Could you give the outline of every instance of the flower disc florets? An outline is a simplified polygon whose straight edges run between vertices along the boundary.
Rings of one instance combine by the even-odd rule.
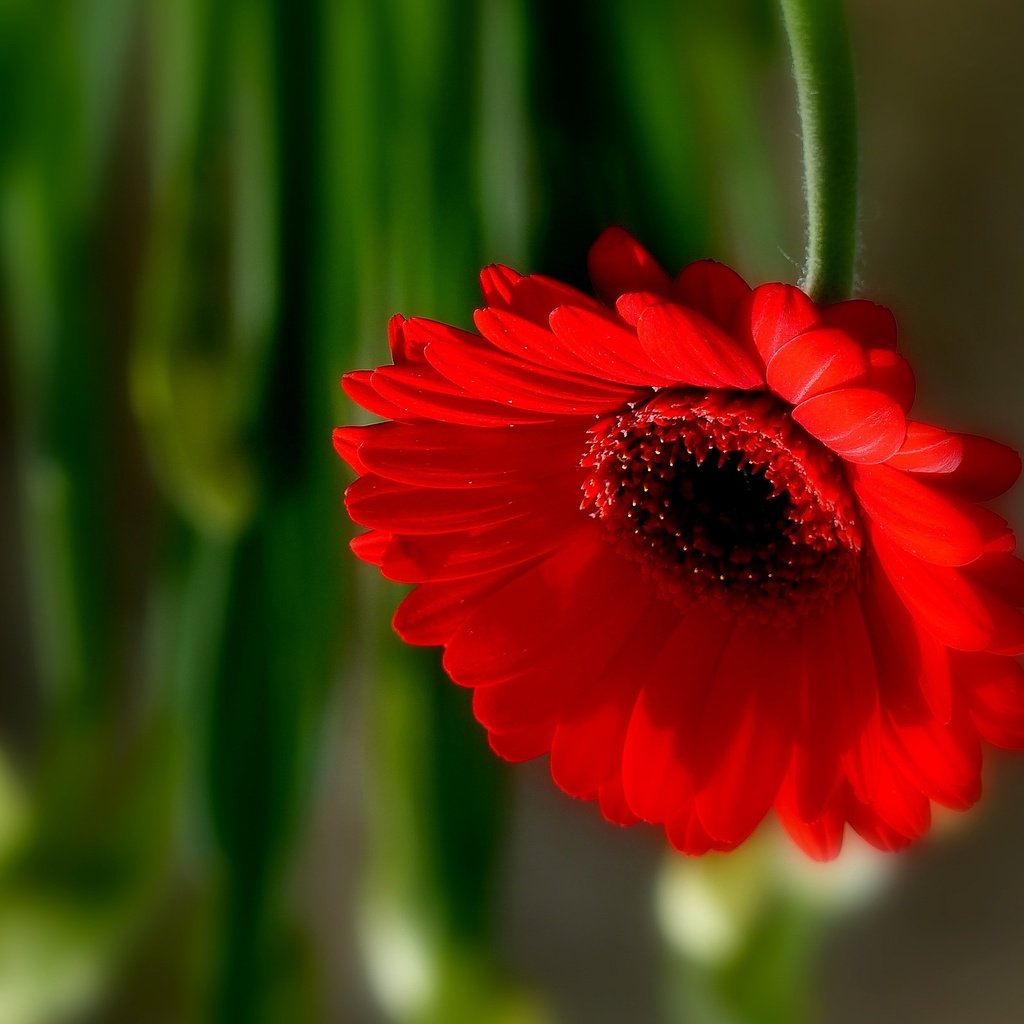
[[[862,538],[851,497],[835,460],[796,427],[770,395],[742,396],[680,389],[662,392],[651,401],[595,427],[583,467],[592,471],[583,485],[583,507],[600,519],[609,537],[623,554],[640,562],[666,595],[683,608],[700,601],[767,621],[788,621],[830,600],[855,582]]]

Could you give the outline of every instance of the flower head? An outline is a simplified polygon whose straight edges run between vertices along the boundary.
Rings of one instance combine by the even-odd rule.
[[[514,761],[550,753],[553,779],[573,796],[597,800],[610,821],[660,823],[674,846],[689,854],[728,849],[742,842],[772,809],[798,845],[817,858],[836,855],[847,823],[880,849],[900,849],[928,830],[932,803],[966,809],[980,794],[981,742],[1024,747],[1024,674],[1015,657],[1024,651],[1024,570],[1005,520],[981,503],[1006,491],[1021,471],[1018,455],[999,443],[910,419],[915,377],[896,348],[896,324],[888,310],[860,299],[819,307],[796,287],[771,283],[751,290],[736,273],[710,260],[691,264],[671,279],[624,230],[608,229],[590,251],[590,268],[599,301],[551,279],[490,266],[481,275],[486,306],[475,315],[479,335],[423,319],[392,319],[392,365],[346,375],[348,395],[389,422],[336,430],[335,446],[360,476],[345,496],[352,519],[370,529],[352,543],[356,553],[394,581],[419,584],[396,611],[395,628],[410,644],[445,645],[444,665],[454,682],[473,689],[473,709],[497,754]]]

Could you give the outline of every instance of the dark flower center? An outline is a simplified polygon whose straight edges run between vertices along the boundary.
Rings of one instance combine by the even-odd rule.
[[[770,396],[666,390],[644,405],[593,428],[589,449],[581,465],[590,472],[584,484],[583,508],[602,521],[608,536],[628,556],[639,560],[666,593],[683,606],[693,601],[709,601],[768,620],[787,619],[851,586],[859,568],[860,530],[845,479],[834,458],[794,425],[783,408]]]

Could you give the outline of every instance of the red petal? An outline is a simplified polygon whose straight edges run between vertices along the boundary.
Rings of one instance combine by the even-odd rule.
[[[948,660],[944,661],[947,650],[911,613],[897,594],[876,560],[869,558],[864,577],[864,595],[862,604],[869,626],[874,650],[882,704],[887,714],[900,723],[916,724],[931,717],[948,722],[952,713],[952,696]]]
[[[838,390],[815,396],[796,406],[792,412],[793,419],[819,440],[848,461],[869,464],[885,461],[897,451],[905,438],[906,422],[903,411],[893,399],[876,391],[855,388]]]
[[[946,487],[971,500],[985,501],[999,496],[1011,487],[1021,472],[1021,459],[1014,450],[1000,443],[974,435],[950,432],[943,429],[910,420],[906,440],[900,450],[888,463],[894,467],[926,476],[934,484]]]
[[[906,437],[900,449],[887,463],[894,468],[908,471],[941,474],[949,474],[959,467],[963,458],[963,446],[957,435],[940,428],[909,419]]]
[[[790,769],[795,805],[803,821],[814,821],[823,813],[840,777],[840,759],[853,745],[878,705],[878,683],[874,656],[863,613],[856,595],[847,592],[819,616],[802,624],[799,644],[803,655],[798,735]]]
[[[560,343],[567,347],[581,363],[600,373],[602,378],[639,386],[650,387],[674,383],[672,378],[663,372],[646,356],[635,333],[605,318],[576,307],[563,306],[556,309],[550,314],[550,326]]]
[[[621,826],[629,826],[637,824],[639,820],[629,807],[623,792],[621,778],[613,774],[601,787],[598,795],[600,810],[608,821]]]
[[[542,275],[523,276],[506,267],[494,265],[485,269],[481,275],[481,284],[486,304],[490,307],[510,311],[544,328],[552,310],[561,305],[572,305],[608,315],[608,311],[590,296],[566,284]]]
[[[1009,533],[1007,525],[1003,519],[989,510],[942,493],[916,480],[909,474],[882,465],[850,467],[850,475],[858,500],[880,530],[899,546],[917,557],[936,564],[951,566],[964,565],[977,559],[989,544],[1004,543]]]
[[[554,426],[519,426],[503,430],[477,429],[421,421],[413,424],[387,423],[341,428],[335,434],[358,461],[357,472],[373,472],[389,479],[421,486],[448,488],[481,487],[507,483],[511,476],[534,481],[551,475],[570,476],[578,471],[578,463],[584,449],[586,423]]]
[[[393,628],[405,643],[423,646],[432,646],[446,644],[462,624],[475,609],[479,601],[499,586],[509,581],[510,572],[498,572],[489,577],[480,576],[447,582],[425,583],[415,588],[398,606],[392,621]]]
[[[731,625],[708,613],[695,612],[683,618],[662,644],[660,656],[644,681],[630,719],[624,745],[622,770],[624,790],[629,804],[640,817],[649,821],[666,821],[677,814],[692,797],[693,749],[697,739],[696,727],[717,662],[730,636]]]
[[[503,732],[529,728],[548,723],[555,727],[561,709],[576,691],[580,683],[576,677],[559,675],[549,665],[539,665],[531,672],[487,685],[473,687],[472,707],[474,716],[487,730]]]
[[[617,297],[615,304],[616,310],[621,319],[630,326],[635,328],[642,314],[648,307],[665,303],[665,296],[652,292],[629,292]]]
[[[635,389],[609,384],[561,369],[544,368],[510,355],[463,332],[457,334],[442,325],[431,325],[444,329],[434,331],[425,350],[426,359],[440,373],[471,395],[509,406],[566,415],[594,413],[616,408],[635,394]],[[540,330],[528,321],[498,310],[482,310],[476,314],[477,325],[486,336],[501,336],[505,344]],[[416,323],[424,335],[429,329],[423,320]]]
[[[690,802],[680,813],[665,824],[666,835],[673,847],[680,852],[690,856],[699,856],[713,850],[725,852],[736,847],[736,842],[725,842],[709,835],[700,820],[694,806]]]
[[[371,383],[373,370],[357,370],[345,374],[341,380],[341,385],[346,394],[361,407],[378,416],[388,419],[403,419],[407,411],[378,395]]]
[[[497,308],[477,309],[473,316],[486,340],[481,340],[480,336],[426,319],[414,318],[408,324],[430,346],[434,345],[459,352],[464,350],[470,359],[480,351],[503,358],[503,353],[512,356],[517,366],[526,371],[535,370],[545,375],[552,372],[558,380],[563,374],[573,378],[586,377],[591,384],[592,368],[587,367],[566,348],[548,329],[547,313],[543,322],[539,324],[518,311]]]
[[[523,762],[540,756],[549,751],[553,727],[550,723],[543,723],[528,728],[502,733],[492,731],[488,733],[488,741],[493,752],[503,759],[510,762]]]
[[[920,670],[917,681],[929,710],[937,723],[944,726],[949,724],[953,717],[953,680],[949,660],[949,650],[928,632],[915,627],[914,634],[917,640],[920,659]],[[919,719],[916,723],[904,723],[910,728],[916,727],[923,719]]]
[[[435,490],[410,486],[369,474],[357,480],[347,489],[345,503],[350,516],[354,521],[368,527],[383,528],[397,533],[416,534],[431,534],[460,531],[470,528],[492,526],[519,518],[536,507],[538,495],[532,488],[501,487],[466,490],[448,488]]]
[[[913,783],[907,779],[900,765],[894,762],[891,741],[887,738],[879,764],[879,778],[870,805],[872,811],[878,815],[897,832],[911,840],[917,839],[927,831],[931,822],[931,808],[928,800]],[[851,814],[851,823],[859,830],[855,816]]]
[[[515,312],[497,309],[476,312],[476,319],[492,344],[521,363],[525,362],[545,375],[552,371],[557,375],[566,374],[575,379],[583,378],[586,383],[604,382],[607,378],[601,367],[589,362],[562,338],[555,334],[549,325],[550,310],[540,324]],[[604,307],[596,307],[604,312],[599,316],[588,310],[580,310],[581,313],[613,329],[621,327]],[[634,337],[633,348],[637,347]]]
[[[897,768],[927,797],[949,808],[964,810],[972,806],[981,796],[981,749],[975,729],[964,717],[955,717],[947,726],[933,721],[912,726],[889,723],[890,745]]]
[[[1016,609],[981,585],[970,581],[961,571],[920,561],[899,548],[876,528],[871,533],[873,545],[887,577],[911,613],[941,642],[956,649],[970,651],[988,650],[998,653],[1024,653],[1024,617]]]
[[[635,568],[618,557],[600,538],[586,540],[580,539],[523,573],[479,604],[475,613],[450,641],[443,661],[450,677],[462,685],[477,686],[511,678],[547,664],[554,653],[575,650],[565,639],[586,630],[595,617],[591,602],[579,600],[579,594],[606,594],[616,585],[630,596],[635,591],[629,579],[640,576]],[[610,616],[618,606],[618,595],[612,594],[614,601]]]
[[[388,546],[392,542],[392,537],[389,533],[382,531],[369,531],[353,538],[350,542],[350,548],[357,557],[369,564],[379,566],[385,556]]]
[[[493,526],[461,532],[421,536],[395,536],[380,564],[383,575],[394,582],[411,583],[460,579],[506,569],[536,559],[564,543],[571,533],[592,526],[586,517],[571,505],[554,517],[549,510],[539,510]]]
[[[584,691],[589,691],[593,680],[601,677],[613,661],[644,612],[647,602],[641,577],[630,567],[619,573],[612,567],[598,579],[589,574],[585,579],[604,614],[595,616],[590,605],[583,601],[559,613],[560,635],[552,636],[548,623],[536,624],[531,616],[520,616],[523,621],[511,627],[520,644],[530,645],[521,669],[510,672],[506,665],[503,678],[476,687],[473,698],[474,715],[489,729],[517,729],[536,722],[561,720]],[[510,605],[501,603],[515,587],[515,582],[491,599],[491,613],[501,614],[504,626],[511,619]],[[449,646],[449,654],[477,621],[472,619]],[[565,636],[572,636],[574,643],[565,644]],[[465,683],[465,674],[458,677]]]
[[[362,461],[359,453],[362,445],[366,438],[365,427],[336,427],[332,433],[332,442],[337,453],[356,473],[363,474],[367,472],[366,466]]]
[[[792,839],[811,858],[820,861],[832,860],[839,854],[843,842],[845,826],[845,801],[842,794],[833,799],[817,818],[809,822],[802,817],[797,807],[792,784],[788,779],[781,790],[774,806],[777,816]]]
[[[668,276],[643,246],[625,230],[619,227],[610,227],[601,234],[590,249],[588,260],[590,276],[599,297],[608,305],[614,305],[615,299],[624,292],[643,291],[653,291],[667,296],[671,289],[671,282]]]
[[[875,810],[862,804],[851,798],[847,813],[850,824],[859,835],[869,843],[884,852],[898,852],[908,847],[914,838],[899,831],[880,818]]]
[[[573,796],[590,799],[596,797],[599,787],[613,774],[621,774],[624,739],[637,694],[661,653],[662,644],[651,642],[651,637],[668,636],[679,614],[674,605],[652,597],[647,608],[611,663],[591,684],[560,721],[553,741],[550,773],[557,784]]]
[[[388,330],[389,348],[395,365],[422,360],[422,344],[416,342],[407,336],[405,330],[406,318],[399,314],[394,314],[388,322]]]
[[[480,273],[480,284],[483,297],[487,306],[494,306],[500,308],[511,308],[515,286],[523,279],[523,275],[511,268],[498,264],[492,264],[484,268]]]
[[[748,336],[766,364],[782,346],[800,334],[821,322],[821,314],[813,302],[797,288],[783,284],[766,284],[754,289],[743,302],[736,321],[743,326],[743,334]]]
[[[371,382],[378,394],[398,408],[400,412],[393,418],[406,421],[418,418],[433,419],[470,426],[493,427],[507,427],[515,423],[551,423],[553,415],[515,408],[468,395],[464,389],[443,377],[432,367],[424,363],[408,364],[381,368],[373,372]]]
[[[829,326],[843,330],[865,348],[880,348],[895,349],[897,342],[897,323],[891,311],[884,307],[863,299],[852,299],[826,307],[823,311],[824,322]]]
[[[797,723],[798,645],[790,632],[751,621],[738,624],[717,665],[697,733],[695,757],[699,775],[695,809],[709,834],[726,842],[737,842],[747,837],[773,805],[789,761]]]
[[[988,553],[964,568],[964,574],[980,583],[1015,607],[1024,607],[1024,562],[1018,557],[1000,553]]]
[[[815,395],[841,387],[859,379],[867,372],[867,360],[862,349],[839,330],[817,327],[808,331],[779,348],[768,363],[766,377],[769,386],[786,401],[795,404]]]
[[[713,260],[705,259],[690,264],[677,274],[673,289],[673,297],[678,303],[696,311],[727,331],[733,327],[737,310],[751,290],[744,280],[732,269]]]
[[[581,799],[595,799],[601,785],[618,770],[621,759],[622,744],[630,707],[635,696],[627,677],[612,681],[606,672],[600,684],[601,689],[588,715],[578,717],[570,723],[559,722],[552,743],[551,774],[554,781],[566,793]]]
[[[763,376],[753,360],[732,338],[708,320],[673,303],[649,307],[641,316],[637,328],[641,346],[659,368],[680,383],[706,387],[749,389],[763,386]]]
[[[907,412],[913,404],[916,393],[916,380],[910,364],[899,354],[888,349],[874,348],[867,351],[869,367],[865,380],[865,386],[889,395]]]
[[[985,740],[997,746],[1009,749],[1024,749],[1024,670],[1016,660],[992,655],[974,654],[968,655],[952,652],[954,674],[966,693],[972,721]]]
[[[848,781],[848,788],[858,799],[867,802],[872,800],[880,784],[880,769],[882,738],[882,725],[879,711],[875,710],[869,716],[862,728],[856,742],[842,756],[842,766]]]
[[[960,464],[948,477],[948,484],[965,497],[975,500],[990,500],[1003,494],[1015,483],[1021,473],[1021,459],[1018,453],[1008,446],[987,438],[969,434],[957,434],[962,447],[962,456]]]

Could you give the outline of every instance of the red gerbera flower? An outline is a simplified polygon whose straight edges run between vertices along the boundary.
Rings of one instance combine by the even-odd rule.
[[[475,315],[479,335],[420,318],[391,320],[392,366],[347,374],[343,385],[357,403],[392,422],[336,430],[335,446],[360,476],[345,496],[352,519],[371,529],[352,542],[356,553],[394,581],[420,584],[399,606],[394,627],[410,644],[445,645],[444,665],[454,682],[473,689],[473,709],[499,755],[517,761],[550,752],[553,779],[572,796],[597,800],[610,821],[661,823],[674,846],[689,854],[733,848],[773,809],[795,841],[816,858],[837,854],[846,822],[878,848],[897,850],[927,831],[932,802],[962,810],[980,796],[981,739],[1006,747],[1024,746],[1024,676],[1015,656],[1024,652],[1024,570],[1006,521],[980,503],[1004,493],[1020,473],[1020,459],[1005,445],[910,420],[915,378],[896,348],[896,324],[888,310],[860,299],[819,307],[796,287],[771,283],[751,290],[735,272],[710,260],[692,263],[673,279],[622,229],[609,229],[592,248],[589,266],[600,302],[551,279],[489,266],[481,276],[486,307]]]

